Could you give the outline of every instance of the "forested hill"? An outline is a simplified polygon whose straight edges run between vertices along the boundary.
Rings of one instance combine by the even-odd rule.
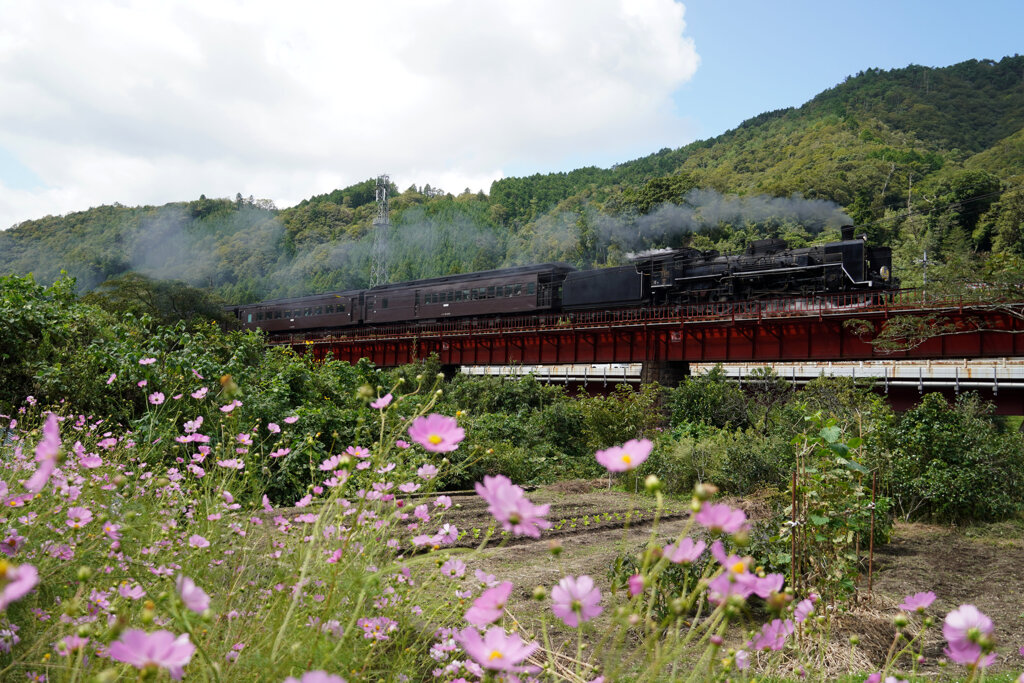
[[[689,243],[704,248],[737,249],[754,236],[780,235],[799,243],[828,238],[843,221],[863,224],[872,239],[892,243],[904,282],[912,285],[920,276],[915,262],[927,248],[929,260],[979,270],[1024,256],[1024,56],[974,61],[938,69],[916,66],[890,71],[866,70],[798,107],[764,113],[715,138],[661,151],[608,169],[584,168],[569,172],[499,180],[485,193],[453,194],[428,186],[393,189],[388,268],[392,282],[525,262],[566,261],[581,267],[619,263],[631,249]],[[285,211],[253,198],[201,199],[155,207],[105,206],[63,216],[30,221],[0,233],[0,273],[34,273],[40,281],[52,281],[62,269],[78,278],[82,290],[132,272],[209,288],[233,302],[365,286],[369,275],[370,229],[375,212],[373,180],[311,198]]]

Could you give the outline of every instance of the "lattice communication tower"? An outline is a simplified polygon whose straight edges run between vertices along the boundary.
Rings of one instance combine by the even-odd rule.
[[[387,245],[390,222],[389,217],[389,203],[387,189],[389,178],[387,174],[379,175],[376,182],[376,193],[377,215],[373,222],[374,235],[371,262],[370,286],[373,287],[388,283],[387,257]]]

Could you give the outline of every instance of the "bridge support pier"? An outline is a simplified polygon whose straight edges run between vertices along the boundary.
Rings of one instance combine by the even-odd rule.
[[[666,387],[675,387],[690,375],[690,366],[688,361],[654,361],[643,363],[641,373],[641,383],[647,383],[656,382]]]
[[[444,376],[445,382],[450,382],[460,371],[460,366],[453,364],[442,364],[440,369]]]

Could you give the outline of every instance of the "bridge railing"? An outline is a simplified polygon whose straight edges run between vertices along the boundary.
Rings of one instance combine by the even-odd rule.
[[[463,318],[450,318],[428,323],[411,323],[316,332],[299,332],[272,338],[270,343],[285,344],[379,340],[397,338],[505,334],[526,331],[696,323],[726,320],[749,320],[833,316],[848,316],[852,314],[884,311],[890,313],[927,310],[938,310],[993,303],[980,292],[975,296],[942,297],[916,289],[891,292],[850,292],[804,297],[796,296],[740,301],[706,302],[681,305],[603,310],[524,314],[483,319]]]

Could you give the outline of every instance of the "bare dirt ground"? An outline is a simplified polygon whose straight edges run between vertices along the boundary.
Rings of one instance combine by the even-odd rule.
[[[872,590],[868,593],[867,576],[863,577],[859,603],[846,614],[840,614],[834,638],[836,674],[849,666],[848,636],[855,634],[862,640],[854,657],[854,668],[864,671],[880,666],[894,636],[892,621],[904,596],[929,589],[939,597],[928,611],[937,620],[926,641],[927,670],[934,670],[938,658],[942,656],[941,619],[950,610],[964,603],[974,604],[994,621],[1001,654],[997,668],[1020,670],[1024,661],[1017,653],[1024,640],[1024,521],[955,529],[919,524],[897,524],[891,544],[876,549]],[[538,540],[493,537],[476,566],[516,585],[509,609],[519,609],[526,625],[544,610],[529,597],[534,586],[550,588],[566,575],[591,575],[604,593],[610,591],[608,569],[619,554],[634,552],[650,537],[654,508],[653,497],[606,490],[602,481],[566,482],[532,491],[528,496],[536,503],[551,503],[548,519],[555,525]],[[490,520],[483,502],[476,496],[453,497],[458,506],[445,518],[467,532],[461,545],[477,546]],[[671,501],[660,519],[658,537],[666,540],[679,535],[689,514],[686,501]],[[549,619],[554,649],[570,655],[575,653],[575,634]],[[754,519],[764,514],[756,501],[733,500]],[[552,543],[561,544],[562,552],[556,556],[551,551]],[[599,631],[606,614],[595,623]]]

